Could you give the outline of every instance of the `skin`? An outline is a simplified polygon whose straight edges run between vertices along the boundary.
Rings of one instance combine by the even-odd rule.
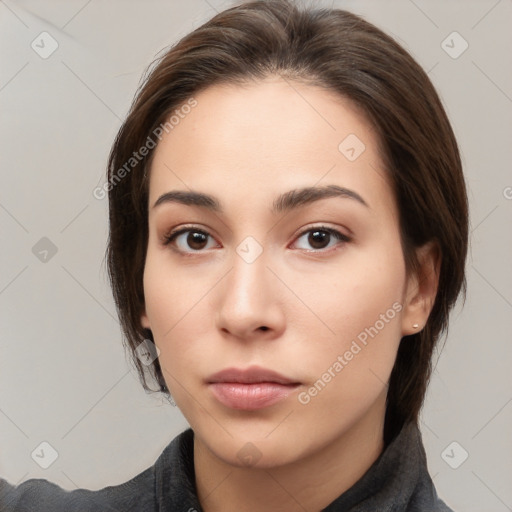
[[[243,87],[232,85],[212,86],[195,96],[198,103],[157,145],[151,167],[149,191],[149,237],[144,275],[145,310],[141,316],[142,325],[152,330],[167,386],[195,433],[194,458],[198,496],[205,512],[321,510],[354,484],[382,453],[386,390],[401,337],[424,327],[436,293],[439,258],[432,244],[419,249],[420,274],[407,276],[400,240],[397,205],[379,155],[377,135],[351,101],[317,87],[270,77]],[[288,398],[258,411],[240,411],[217,402],[204,379],[226,367],[246,368],[256,363],[302,383]],[[357,192],[369,206],[347,197],[328,197],[285,213],[271,213],[273,198],[296,187],[335,185]],[[306,405],[297,397],[311,388],[367,327],[373,326],[395,304],[401,309]],[[216,214],[203,207],[169,202],[152,207],[161,194],[174,190],[192,190],[216,196],[224,211]],[[167,246],[163,239],[172,229],[186,226],[209,233],[203,248],[184,234]],[[365,145],[364,153],[351,162],[337,148],[348,134],[355,134]],[[250,264],[235,251],[248,235],[257,241],[263,252]],[[310,235],[321,224],[350,237],[348,243],[324,234],[324,246]],[[237,454],[250,442],[253,462],[247,467]]]

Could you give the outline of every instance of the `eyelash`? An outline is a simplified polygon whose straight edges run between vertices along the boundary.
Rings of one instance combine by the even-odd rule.
[[[340,242],[345,243],[351,242],[351,238],[337,230],[326,226],[321,225],[319,226],[314,226],[307,229],[298,234],[296,240],[299,239],[306,234],[315,231],[320,231],[329,233]],[[171,232],[163,236],[163,245],[165,246],[169,245],[180,235],[184,233],[191,232],[199,233],[211,237],[209,233],[203,230],[193,226],[187,226]],[[188,256],[205,252],[201,250],[188,252],[172,247],[177,252]],[[304,250],[307,252],[322,253],[330,252],[333,248],[328,249],[318,249]]]

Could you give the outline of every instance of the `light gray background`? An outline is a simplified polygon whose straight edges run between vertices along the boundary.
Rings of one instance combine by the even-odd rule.
[[[109,148],[131,101],[142,73],[156,54],[231,3],[219,0],[164,1],[78,0],[68,1],[0,0],[1,73],[0,78],[0,144],[1,166],[0,215],[2,246],[0,265],[1,350],[0,359],[0,475],[14,484],[30,478],[46,478],[68,489],[79,487],[95,489],[123,482],[150,466],[172,438],[188,426],[178,411],[157,396],[146,395],[126,359],[103,262],[107,231],[107,201],[94,199],[91,191],[102,182]],[[503,512],[512,509],[512,388],[510,375],[512,315],[511,224],[512,70],[509,53],[512,47],[512,0],[454,1],[364,1],[316,2],[349,9],[381,27],[403,44],[429,73],[444,102],[460,144],[471,203],[472,253],[468,262],[468,301],[454,312],[447,343],[437,362],[421,423],[430,472],[441,497],[458,512]],[[58,459],[45,471],[35,463],[30,454],[45,440],[58,451]],[[45,60],[31,48],[32,40],[39,44],[44,30],[58,42],[58,49]],[[43,263],[31,250],[45,236],[58,248],[56,254]],[[470,46],[456,59],[444,50],[461,51],[463,40],[447,36],[456,30]],[[460,462],[465,450],[470,456],[455,470],[447,464]],[[444,458],[441,454],[455,440],[458,444]]]

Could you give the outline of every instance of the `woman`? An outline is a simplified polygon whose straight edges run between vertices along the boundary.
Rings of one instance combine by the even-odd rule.
[[[438,496],[427,469],[418,420],[430,375],[432,351],[448,323],[448,314],[465,284],[464,266],[468,233],[467,198],[457,143],[438,96],[424,71],[396,42],[359,17],[342,10],[301,10],[287,0],[247,2],[222,12],[174,45],[154,66],[137,95],[111,150],[105,191],[109,194],[110,228],[108,263],[112,287],[125,337],[145,390],[151,378],[178,406],[192,427],[170,443],[154,465],[124,484],[93,491],[82,489],[68,492],[44,480],[31,479],[15,488],[2,481],[3,510],[202,510],[209,512],[240,510],[413,511],[451,511]]]

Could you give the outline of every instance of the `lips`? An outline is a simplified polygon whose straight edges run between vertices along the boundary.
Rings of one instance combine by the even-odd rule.
[[[228,368],[214,374],[207,379],[207,383],[228,382],[243,383],[247,384],[269,382],[285,385],[294,384],[300,384],[300,382],[295,381],[284,376],[274,371],[257,366],[252,366],[246,369]]]
[[[256,366],[252,366],[246,369],[228,368],[214,374],[207,379],[207,384],[213,395],[219,402],[230,408],[244,410],[255,410],[270,406],[287,398],[298,387],[300,383],[271,370]]]

